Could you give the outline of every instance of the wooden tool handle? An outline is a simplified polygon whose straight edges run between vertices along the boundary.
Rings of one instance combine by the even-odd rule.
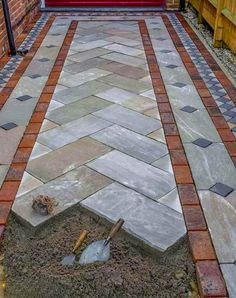
[[[124,221],[121,217],[121,220],[120,218],[112,228],[109,234],[108,238],[112,239],[121,228],[123,226],[124,222]]]
[[[80,236],[75,245],[72,252],[74,253],[77,249],[78,250],[86,238],[88,233],[86,230],[83,230],[83,231]]]

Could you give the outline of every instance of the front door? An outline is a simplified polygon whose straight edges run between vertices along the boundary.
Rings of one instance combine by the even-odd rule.
[[[87,1],[79,0],[46,0],[45,3],[47,7],[57,6],[61,6],[65,7],[70,6],[70,7],[89,6],[119,6],[117,7],[131,6],[142,7],[140,6],[147,7],[147,6],[158,7],[165,6],[166,0],[131,0],[121,1],[117,0],[113,1],[105,0],[85,0]]]

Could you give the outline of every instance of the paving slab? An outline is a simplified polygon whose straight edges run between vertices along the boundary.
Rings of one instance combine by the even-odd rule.
[[[221,264],[221,269],[223,273],[228,290],[229,298],[233,298],[236,297],[236,290],[235,286],[236,276],[236,264]]]
[[[213,241],[216,252],[218,258],[220,263],[231,263],[235,262],[236,258],[236,248],[235,244],[236,238],[236,228],[235,230],[236,222],[236,210],[228,201],[226,197],[226,199],[212,192],[208,191],[200,191],[199,194],[201,202],[207,222]],[[232,195],[235,201],[235,193]]]
[[[101,110],[92,114],[96,115],[94,116],[100,117],[106,120],[114,123],[134,131],[141,134],[146,135],[160,128],[161,128],[161,123],[159,120],[151,118],[136,112],[120,106],[116,105],[113,105],[109,107]]]
[[[168,152],[167,146],[162,143],[152,140],[146,137],[126,129],[117,125],[113,125],[90,136],[105,144],[118,150],[131,156],[141,160],[147,163],[151,163],[163,156],[167,154]]]
[[[55,150],[79,139],[89,135],[105,128],[113,124],[109,122],[100,118],[98,118],[92,115],[89,115],[68,123],[40,134],[38,138],[38,142],[50,148]]]
[[[164,251],[173,245],[185,235],[185,226],[183,218],[181,214],[163,205],[153,201],[137,192],[121,185],[117,183],[114,183],[86,199],[81,202],[81,205],[86,208],[113,222],[117,220],[121,217],[125,219],[124,229],[129,233],[150,246],[160,251]]]
[[[22,196],[23,195],[44,184],[42,182],[31,175],[25,171],[22,179],[21,184],[18,190],[16,197]]]
[[[136,159],[118,151],[114,150],[114,151],[104,155],[97,159],[87,164],[91,168],[119,182],[124,185],[133,189],[153,199],[153,200],[157,200],[172,190],[175,186],[175,180],[173,175],[164,171],[154,167]]]
[[[109,88],[109,89],[102,92],[96,93],[96,96],[101,98],[112,102],[117,104],[121,104],[127,100],[132,98],[136,95],[134,94],[136,93],[128,91],[121,88],[113,87],[114,88]]]
[[[141,65],[145,64],[145,60],[140,58],[134,57],[127,55],[119,53],[111,52],[113,53],[108,53],[104,55],[101,56],[101,58],[117,62],[126,64],[128,65],[137,67]]]
[[[25,195],[18,197],[15,201],[13,206],[12,211],[26,223],[34,227],[36,227],[46,222],[53,217],[61,213],[67,209],[79,203],[80,201],[96,192],[102,188],[110,184],[112,181],[106,177],[84,166],[83,166],[71,171],[52,181],[33,190]],[[53,214],[46,216],[42,216],[36,213],[32,208],[32,203],[34,198],[39,195],[43,195],[55,198],[58,204],[55,208]]]
[[[110,151],[109,147],[102,144],[93,139],[89,138],[84,138],[74,142],[56,150],[48,153],[38,158],[32,160],[28,163],[27,168],[27,172],[35,177],[45,183],[74,169]]]
[[[236,170],[234,165],[224,145],[219,143],[214,143],[209,146],[205,148],[200,147],[194,144],[184,144],[186,152],[191,168],[192,172],[196,185],[197,189],[202,190],[207,190],[211,187],[217,183],[222,183],[236,189]]]
[[[75,87],[83,84],[87,82],[92,81],[99,78],[106,76],[107,76],[112,73],[110,72],[96,68],[94,68],[75,74],[71,74],[65,71],[62,72],[58,82],[62,85],[68,87]]]
[[[212,121],[209,116],[208,112],[205,110],[196,110],[196,111],[192,113],[188,113],[178,109],[174,109],[174,114],[178,127],[180,131],[182,141],[185,142],[192,142],[199,138],[203,138],[208,140],[212,142],[221,142],[221,139]]]
[[[110,86],[96,80],[95,80],[88,82],[79,86],[74,87],[65,89],[57,92],[57,93],[53,95],[53,100],[60,102],[64,104],[69,104],[88,97],[95,94],[106,91],[106,90],[110,89]]]
[[[100,98],[94,96],[90,96],[90,97],[79,100],[70,104],[68,104],[62,107],[57,109],[56,111],[48,112],[46,118],[58,124],[64,124],[78,119],[91,113],[95,112],[111,105],[111,103],[107,101]]]
[[[137,93],[141,93],[151,88],[151,82],[149,82],[149,83],[136,80],[122,76],[114,74],[106,76],[100,78],[99,81],[101,81],[108,84],[133,92]]]
[[[1,187],[3,182],[8,171],[9,167],[9,165],[0,165],[0,189]]]

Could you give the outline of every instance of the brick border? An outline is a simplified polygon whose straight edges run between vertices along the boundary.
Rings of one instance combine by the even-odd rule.
[[[157,102],[158,107],[162,121],[167,144],[170,154],[177,186],[185,220],[190,247],[195,265],[199,289],[201,297],[227,297],[227,292],[225,284],[216,256],[200,202],[193,180],[190,167],[188,163],[182,142],[179,133],[174,116],[157,61],[156,57],[149,34],[145,21],[141,19],[139,26],[142,38],[150,73]],[[173,39],[176,45],[176,38]]]
[[[30,23],[29,23],[23,31],[17,38],[15,42],[16,43],[16,47],[17,49],[26,38],[28,34],[35,25],[37,21],[38,21],[42,14],[43,13],[38,13],[35,17],[35,19]],[[1,56],[0,61],[0,72],[3,69],[6,64],[10,61],[11,57],[5,53]]]
[[[196,67],[192,61],[191,58],[185,48],[173,26],[169,20],[167,16],[163,16],[163,20],[172,39],[175,40],[175,46],[196,88],[201,98],[203,103],[207,110],[221,138],[222,142],[225,146],[229,154],[235,165],[236,165],[236,139],[229,126],[215,102],[204,81],[201,77]],[[209,52],[183,17],[182,15],[177,14],[177,16],[180,21],[182,25],[193,41],[215,75],[225,89],[228,95],[232,101],[236,104],[236,89]]]
[[[4,181],[0,190],[0,239],[3,235],[4,231],[10,211],[22,179],[26,166],[35,143],[50,102],[58,80],[60,76],[62,69],[76,30],[78,23],[77,21],[72,21],[66,35],[62,46],[43,90],[29,122],[14,157]],[[34,45],[30,56],[24,62],[22,68],[29,64],[38,47],[39,47],[41,43],[52,24],[54,17],[53,17],[48,21],[46,26]],[[20,77],[22,74],[16,74]]]
[[[21,62],[8,81],[1,91],[0,94],[0,112],[7,100],[10,96],[26,69],[31,62],[37,51],[44,39],[53,22],[55,18],[54,16],[51,16],[44,26],[40,33],[38,35],[35,41],[31,47],[28,53]],[[19,42],[25,39],[23,35],[22,35],[20,40]],[[11,58],[7,57],[6,56],[5,61],[9,58],[8,62]],[[32,26],[33,28],[33,23]],[[29,29],[30,31],[30,26]]]

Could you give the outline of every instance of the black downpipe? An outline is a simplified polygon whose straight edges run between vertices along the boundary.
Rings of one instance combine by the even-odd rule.
[[[184,0],[180,0],[180,4],[179,7],[180,11],[185,12],[186,10],[186,1]]]
[[[2,0],[2,4],[4,15],[6,27],[8,39],[10,51],[10,55],[13,56],[14,56],[18,53],[17,52],[15,44],[13,32],[11,24],[9,9],[7,0]]]

